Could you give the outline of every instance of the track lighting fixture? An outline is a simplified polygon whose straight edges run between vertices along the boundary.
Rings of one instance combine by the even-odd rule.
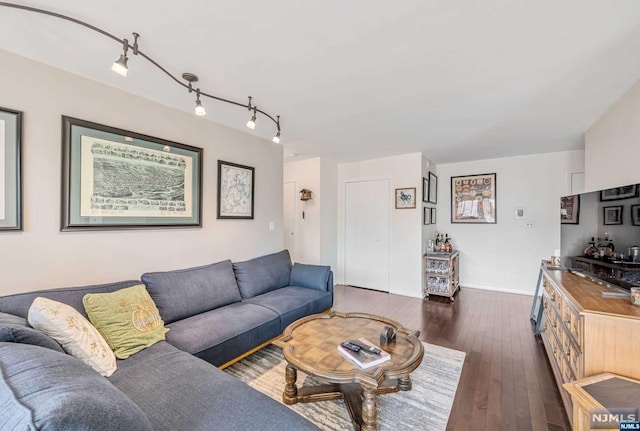
[[[255,122],[257,118],[256,113],[256,109],[258,108],[254,108],[252,117],[250,119],[246,124],[246,126],[250,129],[255,129],[256,124]]]
[[[272,138],[272,141],[277,144],[281,143],[280,142],[280,117],[278,114],[276,122],[277,127],[277,131],[276,135]]]
[[[128,58],[127,54],[129,46],[127,38],[123,39],[123,54],[120,55],[119,59],[114,62],[111,69],[117,73],[125,77],[127,76],[128,68]],[[134,39],[133,51],[136,56],[138,53],[138,44],[137,40],[140,34],[137,33],[133,33]]]
[[[251,119],[246,123],[247,127],[254,130],[258,113],[267,117],[276,124],[277,132],[272,140],[276,143],[280,143],[280,130],[279,115],[276,120],[274,117],[252,105],[250,96],[248,105],[221,97],[206,93],[199,88],[194,89],[192,84],[198,81],[198,77],[191,73],[183,73],[182,77],[187,83],[182,82],[175,76],[168,71],[156,61],[143,52],[139,50],[138,43],[139,34],[134,32],[134,44],[130,45],[128,39],[121,39],[106,31],[84,21],[55,12],[28,6],[4,2],[0,2],[0,6],[8,7],[30,12],[42,14],[74,23],[101,34],[117,42],[122,44],[123,52],[110,68],[121,75],[126,77],[128,70],[128,51],[131,47],[134,55],[138,55],[143,58],[170,77],[176,83],[188,89],[189,93],[196,91],[196,99],[195,114],[199,116],[205,115],[206,111],[200,99],[201,96],[227,103],[228,104],[246,108],[250,111],[253,111]]]

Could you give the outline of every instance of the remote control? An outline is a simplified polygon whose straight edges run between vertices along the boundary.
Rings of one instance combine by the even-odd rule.
[[[360,346],[354,344],[349,342],[342,342],[341,345],[344,348],[354,352],[358,352],[361,350]]]
[[[381,352],[381,350],[377,348],[369,346],[361,342],[353,340],[352,339],[349,343],[358,347],[362,350],[369,353],[379,355]]]

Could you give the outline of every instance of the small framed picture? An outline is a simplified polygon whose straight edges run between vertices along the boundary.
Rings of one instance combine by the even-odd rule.
[[[428,191],[428,202],[430,203],[437,204],[437,176],[431,172],[429,172]]]
[[[428,225],[431,224],[430,217],[431,213],[430,212],[430,208],[424,207],[423,208],[423,223],[424,225]]]
[[[436,208],[431,208],[430,210],[431,216],[430,218],[431,224],[436,224]]]
[[[579,224],[580,204],[580,195],[573,195],[571,196],[561,197],[561,224]]]
[[[640,226],[640,205],[632,205],[631,208],[631,215],[632,225],[636,226]]]
[[[623,206],[610,206],[608,207],[604,207],[603,209],[604,225],[619,225],[623,224],[622,219],[622,214]]]
[[[429,183],[428,179],[423,177],[423,178],[422,199],[424,203],[428,202],[429,184]]]
[[[416,208],[416,188],[415,187],[411,188],[401,188],[395,189],[395,209],[409,209]]]

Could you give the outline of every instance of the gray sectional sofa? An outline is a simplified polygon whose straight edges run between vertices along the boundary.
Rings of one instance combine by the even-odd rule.
[[[141,278],[169,329],[165,341],[161,341],[124,360],[117,360],[117,371],[107,379],[77,359],[65,353],[55,341],[29,327],[26,318],[32,300],[39,296],[66,303],[86,315],[81,299],[86,293],[109,293],[141,282],[135,280],[99,285],[39,291],[0,297],[0,429],[77,430],[228,430],[252,429],[269,430],[304,430],[317,428],[305,419],[215,367],[225,364],[277,337],[289,323],[307,315],[325,311],[333,306],[333,275],[329,267],[293,264],[287,250],[239,263],[224,261],[201,267],[165,272],[144,273]]]

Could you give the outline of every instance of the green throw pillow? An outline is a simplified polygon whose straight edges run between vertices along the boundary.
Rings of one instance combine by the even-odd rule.
[[[89,319],[104,338],[118,359],[124,359],[160,341],[165,339],[165,334],[169,330],[164,328],[164,323],[155,304],[143,284],[119,290],[111,293],[95,294],[88,294],[83,297],[83,303]]]

